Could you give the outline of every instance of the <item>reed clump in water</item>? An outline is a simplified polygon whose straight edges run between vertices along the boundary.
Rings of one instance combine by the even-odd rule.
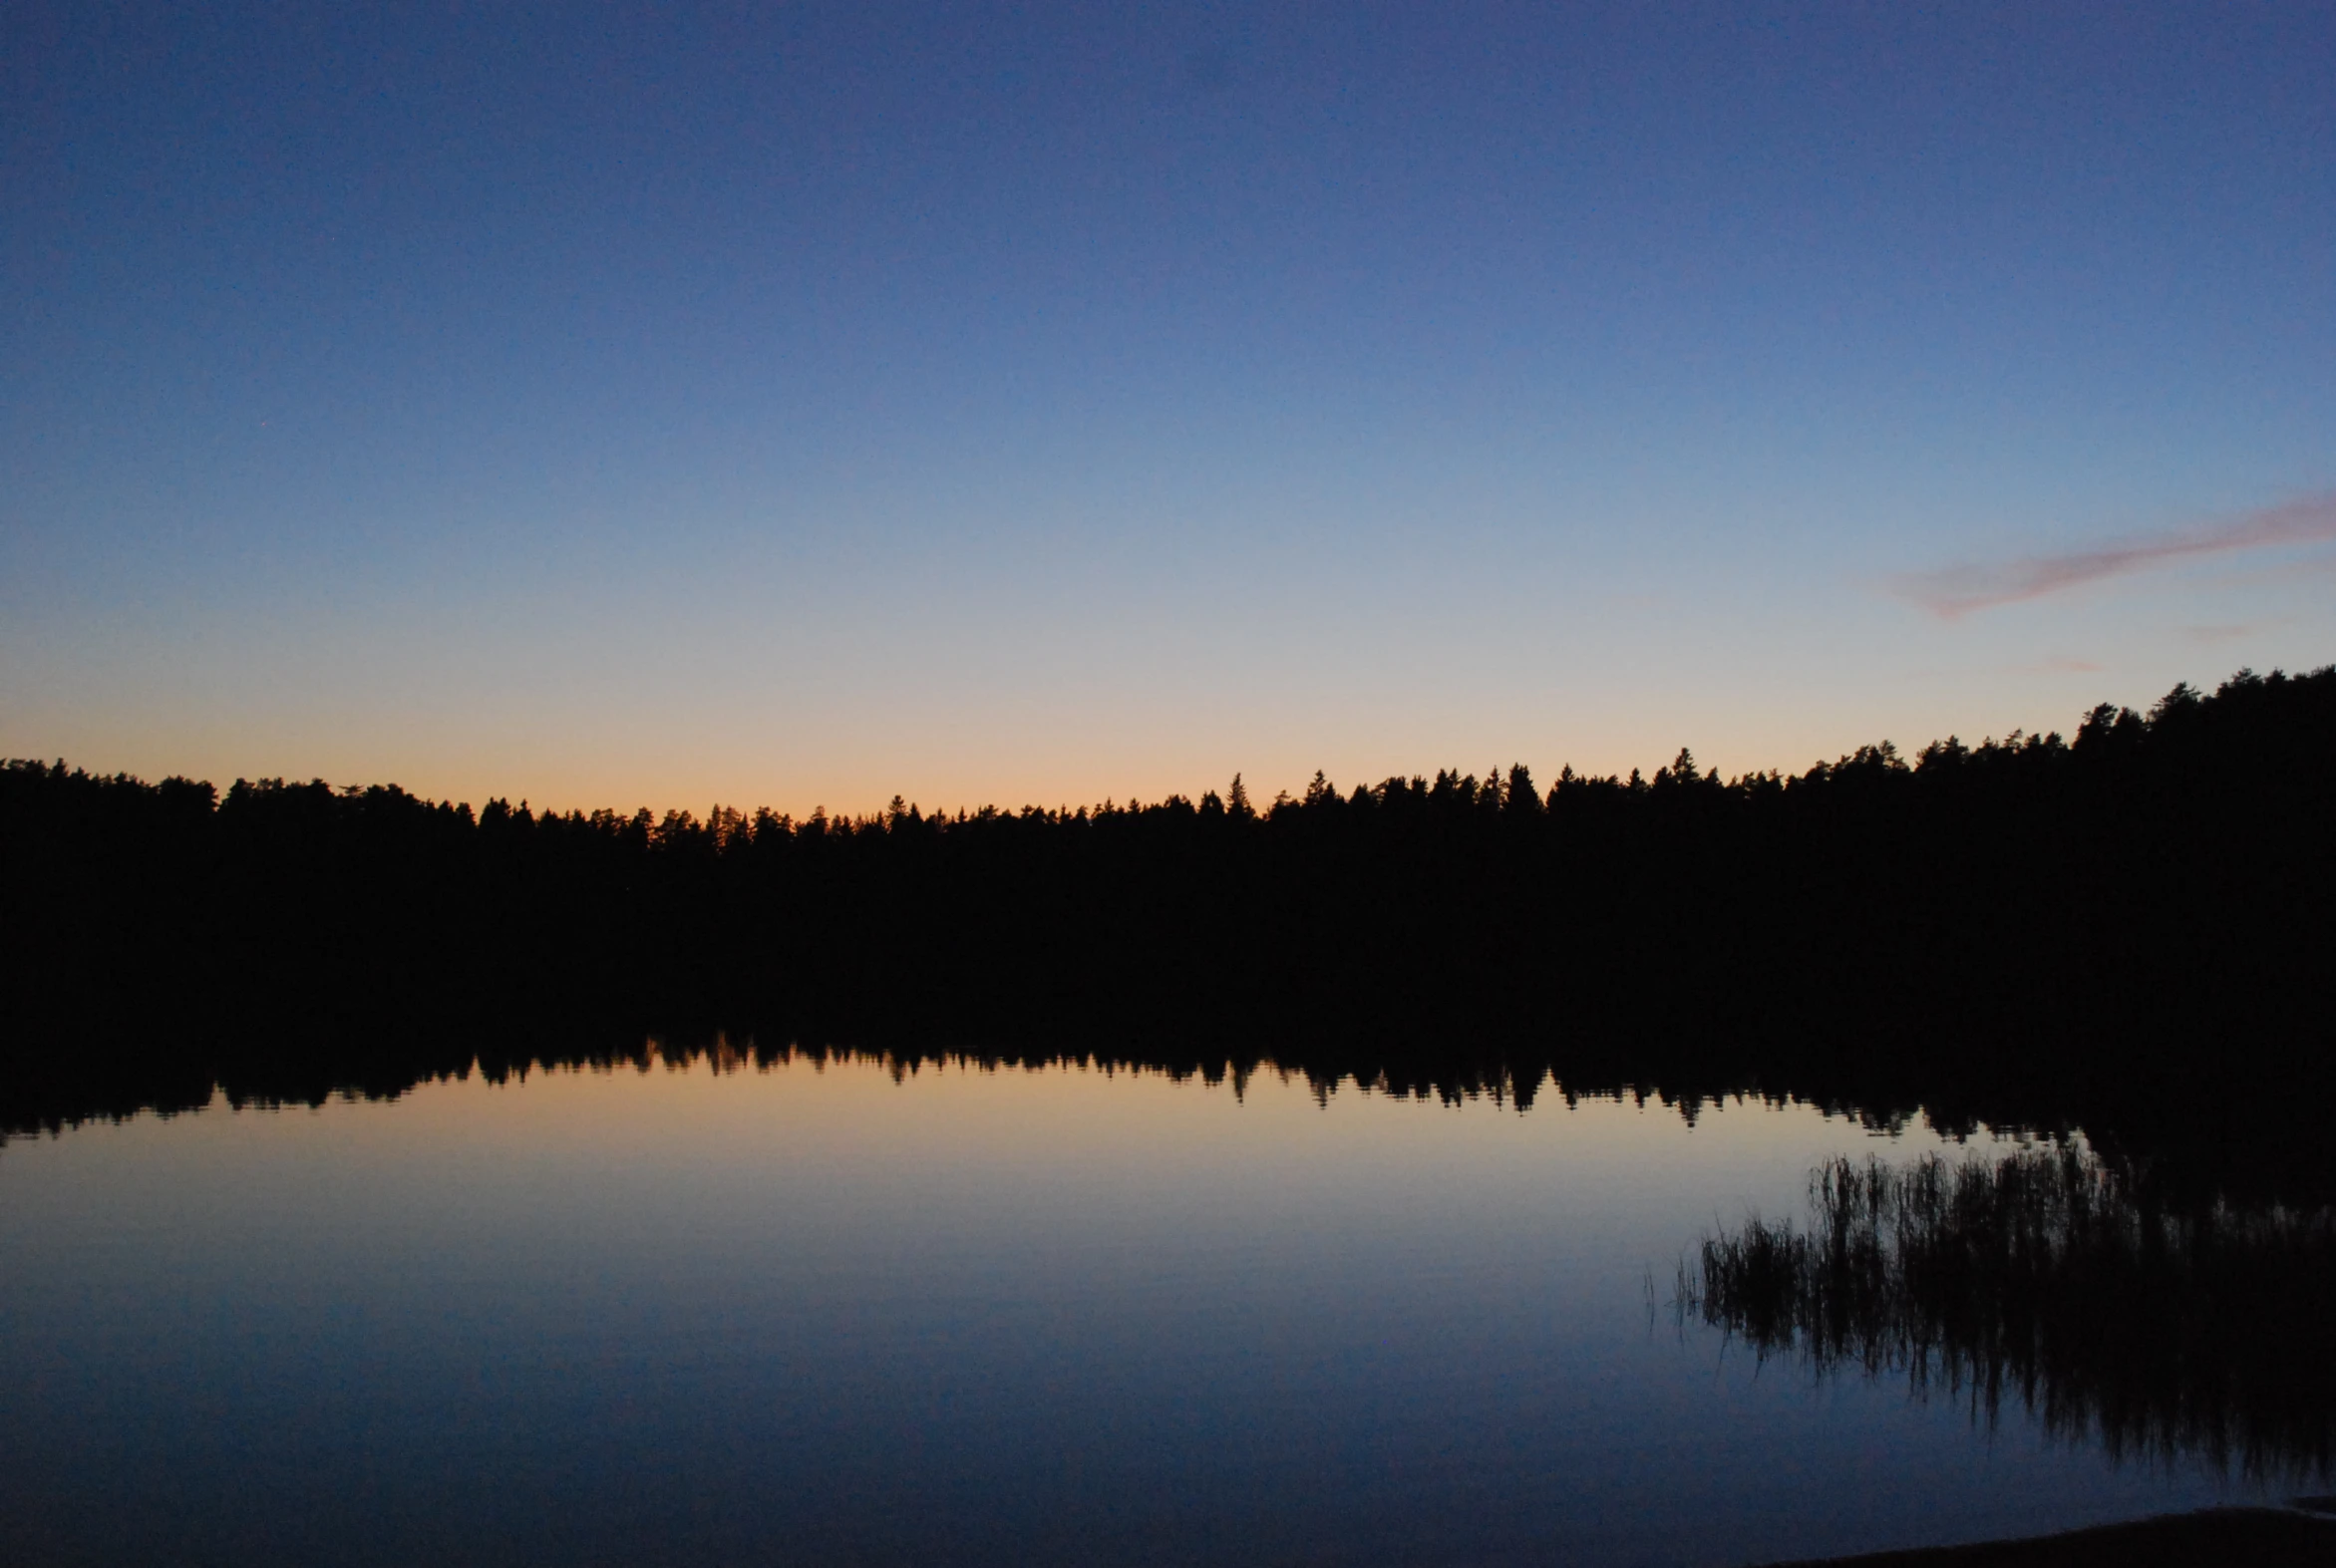
[[[1868,1377],[1902,1376],[1920,1399],[1945,1392],[1992,1425],[2011,1398],[2060,1439],[2097,1439],[2114,1459],[2194,1460],[2258,1477],[2329,1474],[2336,1455],[2336,1211],[2159,1202],[2145,1179],[2066,1144],[1956,1163],[1931,1155],[1904,1165],[1836,1158],[1812,1171],[1808,1224],[1757,1221],[1706,1239],[1679,1271],[1678,1310],[1749,1344],[1762,1359],[1790,1355],[1824,1378],[1853,1370]]]

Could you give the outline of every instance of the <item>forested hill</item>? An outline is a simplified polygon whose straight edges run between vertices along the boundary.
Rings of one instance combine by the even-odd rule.
[[[1143,805],[926,814],[902,802],[872,817],[571,813],[427,801],[393,786],[132,781],[25,761],[0,768],[6,909],[6,1087],[16,1123],[112,1075],[167,1067],[191,1084],[259,1062],[301,1084],[361,1080],[433,1042],[729,1027],[802,1042],[1177,1060],[1253,1058],[1427,1078],[1455,1063],[1545,1061],[1620,1080],[1657,1071],[1710,1088],[1818,1082],[1841,1098],[1927,1072],[1940,1098],[1985,1093],[2047,1107],[2113,1074],[2143,1087],[2211,1058],[2222,1083],[2297,1085],[2326,1079],[2336,945],[2336,667],[2294,677],[2240,673],[2209,696],[2179,686],[2146,714],[2102,706],[2061,735],[1933,744],[1909,759],[1884,743],[1809,771],[1723,781],[1682,756],[1647,779],[1440,774],[1251,804],[1239,789]]]

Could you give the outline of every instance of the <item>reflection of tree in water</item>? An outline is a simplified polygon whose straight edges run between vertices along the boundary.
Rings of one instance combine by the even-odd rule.
[[[2012,1395],[2057,1438],[2098,1440],[2113,1458],[2167,1462],[2189,1456],[2254,1477],[2329,1473],[2336,1446],[2336,1211],[2163,1204],[2147,1182],[2066,1145],[1953,1165],[1933,1155],[1906,1166],[1836,1159],[1812,1171],[1810,1224],[1755,1221],[1706,1240],[1680,1271],[1678,1310],[1749,1344],[1761,1358],[1792,1356],[1824,1378],[1853,1369],[1869,1377],[1904,1375],[1919,1398],[1945,1391],[1992,1424]]]

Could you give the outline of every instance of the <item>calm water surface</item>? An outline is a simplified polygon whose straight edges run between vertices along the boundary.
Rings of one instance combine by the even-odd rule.
[[[1435,1104],[1259,1077],[1235,1088],[1093,1070],[918,1072],[802,1059],[764,1071],[662,1068],[426,1085],[397,1101],[138,1118],[0,1148],[0,1553],[15,1562],[1629,1563],[1714,1565],[2026,1533],[2253,1495],[2194,1467],[2116,1466],[2092,1448],[2050,1445],[2016,1412],[1991,1431],[1955,1403],[1755,1361],[1665,1310],[1682,1250],[1717,1225],[1802,1211],[1811,1165],[1837,1151],[1909,1159],[1942,1143],[1919,1128],[1886,1138],[1808,1108],[1729,1104],[1688,1121],[1659,1103]]]

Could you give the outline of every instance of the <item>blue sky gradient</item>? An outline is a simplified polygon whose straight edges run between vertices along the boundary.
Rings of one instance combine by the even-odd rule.
[[[574,804],[1061,802],[1202,789],[1504,765],[1652,768],[1685,744],[1725,770],[1802,767],[1864,741],[2063,727],[2099,699],[2145,703],[2176,680],[2336,659],[2336,17],[2326,6],[1616,7],[125,7],[32,4],[0,20],[0,751],[143,772],[396,780],[431,794]],[[1922,584],[2036,582],[2035,560],[2123,551],[2118,567],[1949,615]]]

